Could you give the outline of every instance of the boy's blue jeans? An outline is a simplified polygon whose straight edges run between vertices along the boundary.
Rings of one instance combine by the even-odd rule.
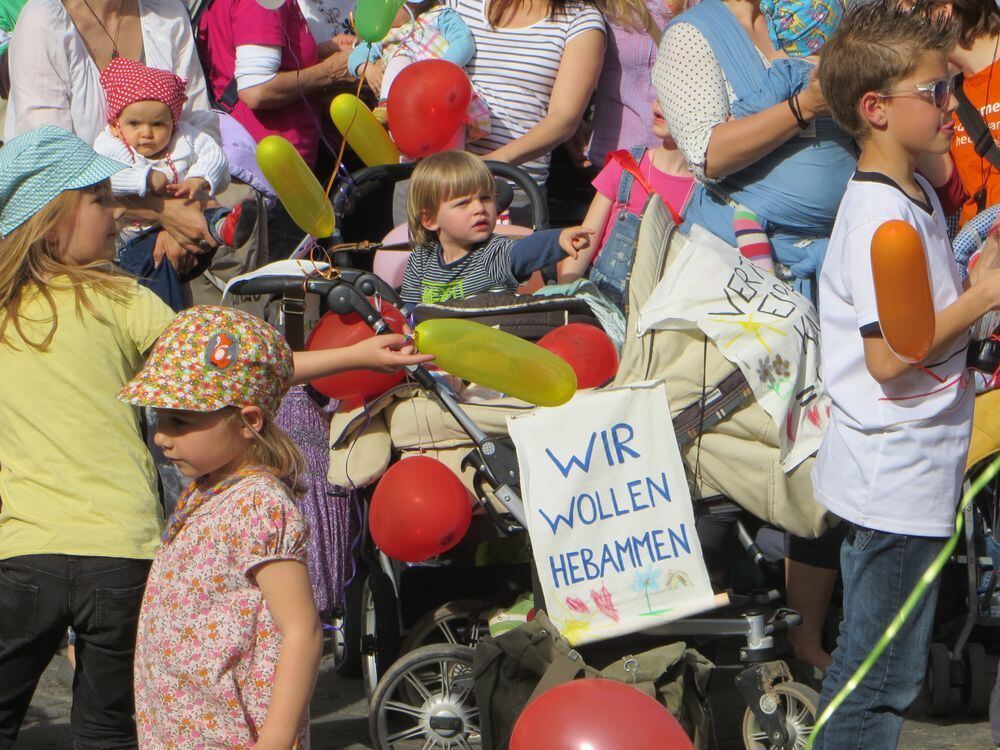
[[[874,530],[851,524],[841,550],[841,567],[844,585],[844,614],[832,663],[823,684],[820,702],[821,712],[851,677],[881,636],[930,563],[945,545],[946,538],[909,536]],[[846,699],[820,732],[814,745],[815,750],[891,750],[897,746],[906,710],[917,696],[924,678],[938,593],[938,578],[866,677]]]

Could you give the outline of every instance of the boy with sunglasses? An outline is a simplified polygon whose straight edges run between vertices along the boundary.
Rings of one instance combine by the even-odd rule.
[[[941,206],[930,184],[915,172],[920,159],[946,153],[952,140],[955,100],[945,53],[953,42],[947,27],[903,10],[894,2],[882,0],[853,7],[825,48],[818,71],[821,85],[836,121],[862,144],[858,166],[840,205],[819,283],[820,332],[824,383],[833,403],[830,423],[813,470],[816,499],[849,525],[840,555],[844,587],[844,618],[820,699],[822,711],[850,680],[952,532],[968,449],[975,394],[964,374],[970,325],[989,310],[1000,308],[1000,272],[981,263],[965,289],[952,255]],[[815,749],[896,748],[905,712],[918,694],[925,670],[937,596],[936,580],[894,641],[821,730]],[[936,314],[934,341],[926,358],[915,367],[897,358],[881,334],[872,270],[871,241],[876,229],[888,220],[904,220],[917,230],[923,242]]]

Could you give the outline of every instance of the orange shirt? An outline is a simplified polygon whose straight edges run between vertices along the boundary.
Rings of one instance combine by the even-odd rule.
[[[960,223],[963,224],[974,216],[978,211],[974,197],[982,188],[986,189],[985,207],[1000,203],[1000,170],[976,154],[972,141],[965,131],[956,113],[954,117],[956,131],[951,150],[967,198],[962,208]],[[965,77],[963,89],[970,102],[979,109],[995,138],[1000,125],[1000,60],[971,76]]]

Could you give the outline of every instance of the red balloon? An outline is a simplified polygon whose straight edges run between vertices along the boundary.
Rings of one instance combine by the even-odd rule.
[[[312,381],[311,385],[326,396],[343,401],[362,402],[383,393],[399,383],[406,377],[403,371],[392,373],[377,373],[370,370],[349,370]],[[306,342],[306,351],[343,347],[351,345],[376,335],[371,329],[357,314],[339,315],[331,312],[324,315],[310,334]],[[401,312],[383,299],[380,305],[381,313],[393,332],[402,334],[405,321]]]
[[[568,362],[576,373],[578,389],[596,387],[604,384],[611,380],[617,372],[619,361],[618,353],[610,337],[601,329],[592,325],[577,323],[571,323],[554,329],[540,339],[537,344]]]
[[[454,63],[439,59],[419,61],[406,66],[393,81],[387,103],[389,129],[399,150],[408,157],[418,159],[445,149],[464,122],[471,97],[471,84],[465,72]]]
[[[693,744],[677,721],[666,708],[635,688],[610,679],[580,679],[561,684],[543,693],[529,704],[518,718],[511,737],[510,750],[653,750],[694,750]]]
[[[372,498],[369,515],[369,526],[372,537],[379,549],[394,559],[406,562],[419,562],[440,554],[452,548],[464,537],[471,520],[470,495],[457,475],[441,462],[426,456],[418,455],[400,460],[389,468],[379,481]]]

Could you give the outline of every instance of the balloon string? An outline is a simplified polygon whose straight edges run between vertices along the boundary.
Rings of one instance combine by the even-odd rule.
[[[355,107],[350,123],[343,133],[335,164],[325,190],[326,195],[328,198],[341,166],[349,134],[357,116],[357,107]],[[369,61],[368,55],[366,57],[359,78],[357,87],[355,93],[355,98],[360,98],[361,91],[365,81],[365,77]],[[357,31],[353,15],[352,13],[349,17],[352,27],[357,37]]]
[[[858,686],[875,664],[917,606],[929,587],[939,575],[955,550],[964,526],[964,513],[974,497],[1000,472],[1000,456],[997,456],[963,495],[956,517],[955,530],[944,547],[928,567],[877,643],[856,671],[844,686],[836,695],[817,720],[804,750],[811,750],[820,731],[845,700]]]

